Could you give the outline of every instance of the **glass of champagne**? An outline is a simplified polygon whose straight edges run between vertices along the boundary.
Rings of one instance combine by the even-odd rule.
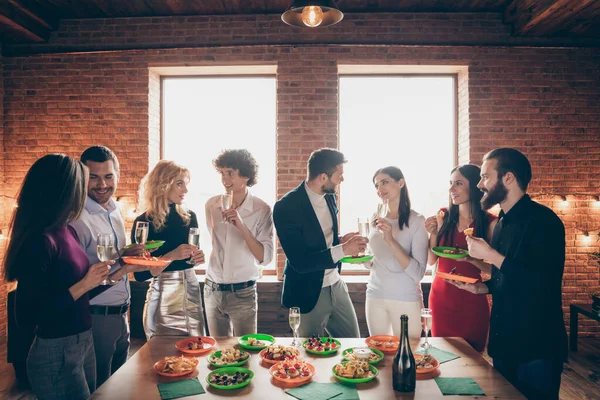
[[[425,333],[425,340],[423,344],[422,343],[420,347],[427,349],[431,348],[432,346],[428,341],[428,336],[431,329],[432,323],[432,310],[429,308],[422,308],[421,310],[422,326]]]
[[[221,196],[221,205],[222,211],[226,211],[232,208],[233,204],[233,194],[231,193],[226,193]],[[227,223],[227,219],[223,218],[222,223]]]
[[[379,202],[377,206],[376,217],[377,219],[381,218],[385,218],[389,212],[389,204],[387,200],[382,199],[381,202]]]
[[[149,230],[149,222],[139,221],[136,224],[135,236],[135,240],[136,244],[146,244]]]
[[[369,217],[358,217],[358,231],[360,236],[368,239],[370,230],[370,222]],[[369,252],[368,247],[364,254],[369,254]]]
[[[291,344],[292,346],[299,347],[300,343],[298,336],[298,330],[301,322],[301,318],[300,309],[297,307],[291,307],[289,310],[289,324],[293,332],[294,338]]]
[[[99,261],[103,262],[111,260],[113,252],[114,246],[114,242],[113,235],[109,233],[101,233],[97,235],[97,254]],[[101,282],[101,285],[109,285],[115,283],[108,278]]]
[[[199,249],[200,245],[200,230],[201,229],[193,227],[189,229],[188,240],[188,244],[192,245]],[[192,265],[194,265],[194,261],[190,258],[186,263]]]

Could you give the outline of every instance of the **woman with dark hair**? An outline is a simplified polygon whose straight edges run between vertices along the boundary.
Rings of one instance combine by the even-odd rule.
[[[366,293],[366,317],[370,335],[393,335],[400,336],[400,316],[406,313],[409,317],[409,338],[417,341],[421,333],[420,311],[423,303],[421,286],[420,282],[425,273],[427,260],[428,238],[424,223],[425,218],[412,210],[408,190],[401,169],[391,166],[377,170],[373,177],[373,182],[378,195],[383,201],[388,201],[389,211],[386,217],[374,219],[376,228],[370,233],[369,242],[374,258],[367,266],[371,271]]]
[[[480,177],[480,168],[470,163],[453,168],[451,172],[449,193],[450,201],[448,208],[442,208],[436,216],[429,217],[426,221],[426,227],[430,235],[430,247],[443,246],[467,248],[465,230],[472,227],[474,237],[484,238],[490,242],[496,220],[494,216],[482,210],[480,202],[483,194],[477,187]],[[432,311],[432,336],[445,337],[462,337],[477,351],[482,352],[485,347],[489,325],[490,309],[486,296],[479,296],[457,288],[438,277],[434,277],[429,298],[429,307]],[[470,257],[459,259],[439,258],[430,251],[427,262],[432,265],[437,261],[437,271],[448,273],[452,272],[467,277],[477,278],[481,282],[481,272],[490,273],[491,269],[490,265]]]
[[[114,261],[102,262],[90,267],[87,255],[81,248],[75,233],[67,224],[78,218],[83,208],[87,193],[87,167],[73,158],[58,153],[43,157],[35,162],[26,175],[17,198],[17,205],[11,221],[11,232],[5,260],[5,280],[18,282],[16,297],[16,319],[21,329],[35,331],[36,336],[31,346],[27,360],[27,371],[32,388],[39,399],[86,399],[96,388],[95,359],[89,305],[89,291],[97,286],[108,276],[109,266]]]

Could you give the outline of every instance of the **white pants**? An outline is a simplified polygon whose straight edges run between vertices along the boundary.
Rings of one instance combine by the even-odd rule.
[[[408,315],[408,322],[409,338],[411,341],[418,341],[421,335],[422,328],[421,319],[421,314],[422,302],[405,302],[375,298],[368,296],[366,298],[366,318],[370,336],[381,335],[392,335],[400,337],[400,318],[402,314]]]

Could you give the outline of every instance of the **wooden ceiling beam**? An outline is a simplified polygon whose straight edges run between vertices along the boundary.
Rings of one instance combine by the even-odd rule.
[[[32,18],[31,12],[24,9],[21,5],[17,5],[12,1],[8,2],[0,2],[0,24],[7,28],[8,30],[13,32],[18,36],[26,38],[28,40],[36,42],[42,42],[48,40],[51,30],[50,25],[46,22],[42,23],[39,21],[40,17]]]
[[[505,21],[513,23],[514,33],[517,35],[550,35],[554,32],[574,15],[578,14],[584,9],[594,4],[598,0],[514,0],[507,8],[505,14]]]
[[[30,18],[36,21],[41,25],[48,29],[53,30],[58,26],[58,18],[52,15],[50,11],[39,6],[37,2],[30,0],[8,0],[9,3],[26,15]]]

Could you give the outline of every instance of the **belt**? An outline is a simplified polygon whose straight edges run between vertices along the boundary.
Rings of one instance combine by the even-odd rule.
[[[256,282],[252,280],[247,282],[230,284],[222,284],[216,283],[208,279],[207,278],[205,284],[213,290],[220,291],[229,291],[233,292],[237,291],[254,286]]]
[[[98,315],[121,315],[127,313],[129,307],[129,303],[118,306],[108,306],[90,305],[90,310],[91,314]]]

